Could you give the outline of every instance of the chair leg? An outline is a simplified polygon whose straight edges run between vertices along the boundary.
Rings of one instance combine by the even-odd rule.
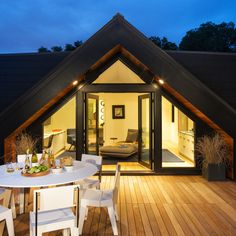
[[[76,227],[71,227],[70,230],[71,236],[78,236],[79,234],[79,229]]]
[[[83,230],[83,226],[85,218],[86,212],[86,208],[87,207],[81,206],[80,210],[79,223],[79,235],[81,235]]]
[[[14,227],[12,215],[12,211],[10,209],[8,212],[7,210],[6,216],[7,214],[6,219],[6,223],[8,234],[9,236],[13,236],[15,235],[14,232]]]
[[[20,214],[23,214],[24,212],[24,200],[25,202],[24,195],[24,188],[20,188],[19,198],[19,202],[20,206],[19,205],[20,210]]]
[[[30,236],[33,236],[33,231],[32,226],[30,221],[29,223],[30,227],[29,225],[30,230],[29,228],[30,232]]]
[[[113,233],[114,235],[118,235],[118,231],[116,221],[115,212],[114,207],[108,207],[108,212],[112,227]]]
[[[13,219],[17,218],[16,217],[16,212],[15,203],[14,194],[12,191],[11,198],[10,207],[12,211]]]
[[[64,228],[62,234],[63,232],[63,236],[69,236],[70,234],[69,233],[69,229],[67,227],[65,230]]]
[[[116,220],[119,221],[119,216],[117,206],[117,204],[115,204],[114,207]]]
[[[88,212],[88,207],[86,207],[85,220],[87,220]]]

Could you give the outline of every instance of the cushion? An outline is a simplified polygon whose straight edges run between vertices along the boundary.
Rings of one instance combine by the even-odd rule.
[[[130,156],[136,153],[137,153],[137,146],[135,145],[126,144],[124,145],[109,146],[105,146],[101,148],[100,147],[100,152],[102,156],[120,157],[121,157],[125,158]]]
[[[138,130],[134,129],[128,129],[128,134],[127,135],[126,142],[137,142],[138,140]]]

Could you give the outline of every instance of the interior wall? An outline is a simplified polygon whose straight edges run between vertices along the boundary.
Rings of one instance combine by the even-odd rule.
[[[65,131],[65,137],[66,135],[66,130],[69,128],[75,128],[76,126],[76,100],[74,96],[73,98],[68,101],[68,102],[52,115],[47,123],[48,123],[48,125],[44,125],[44,134],[49,134],[53,133],[54,130],[60,130]],[[65,145],[68,146],[68,144]]]
[[[172,120],[172,105],[168,100],[163,97],[162,98],[162,141],[165,142],[170,142],[177,146],[178,144],[178,110],[175,106],[174,111],[174,116],[175,118],[173,123]]]
[[[127,130],[130,129],[138,129],[138,96],[141,94],[135,93],[99,93],[99,99],[104,101],[105,106],[104,113],[104,120],[105,120],[103,128],[104,128],[104,141],[105,141],[104,145],[109,145],[113,143],[113,142],[110,138],[114,137],[118,139],[114,141],[123,141],[126,139],[127,135]],[[113,119],[112,116],[112,105],[125,105],[125,119]]]

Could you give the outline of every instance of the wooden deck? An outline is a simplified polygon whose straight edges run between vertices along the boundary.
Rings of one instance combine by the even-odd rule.
[[[130,235],[145,235],[149,236],[166,235],[174,236],[175,235],[184,235],[188,236],[193,235],[236,235],[236,183],[230,181],[224,182],[206,182],[201,176],[121,176],[120,196],[119,203],[120,221],[118,222],[119,234],[123,236]],[[90,208],[88,218],[84,226],[83,235],[113,235],[106,209]],[[28,215],[19,215],[15,222],[16,236],[28,235]],[[102,184],[103,188],[109,188],[113,181],[114,176],[104,176]],[[49,233],[49,235],[61,235],[61,232]]]

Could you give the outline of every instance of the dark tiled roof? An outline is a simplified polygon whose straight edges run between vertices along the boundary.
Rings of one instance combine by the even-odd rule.
[[[0,113],[16,100],[19,97],[23,94],[34,85],[41,79],[46,75],[59,63],[68,55],[68,52],[64,52],[60,53],[37,53],[15,54],[0,54]]]
[[[199,52],[195,52],[173,51],[165,51],[180,64],[186,68],[190,72],[194,75],[203,83],[229,104],[236,109],[236,53],[221,53]]]

